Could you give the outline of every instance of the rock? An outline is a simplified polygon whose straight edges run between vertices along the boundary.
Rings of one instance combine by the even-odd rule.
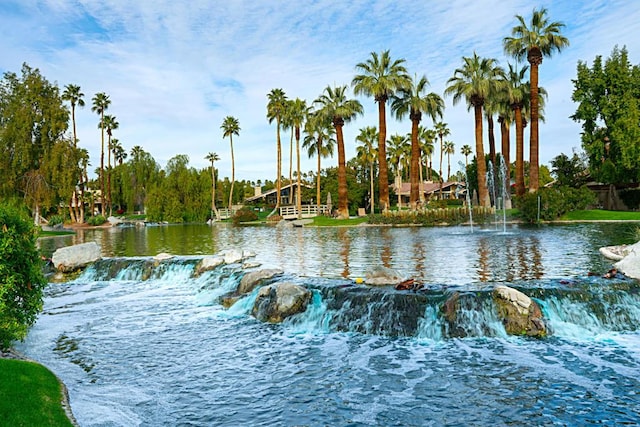
[[[283,274],[283,271],[279,269],[263,269],[250,272],[244,275],[241,280],[237,290],[237,294],[245,294],[250,292],[258,286],[265,282],[267,280],[271,279],[276,276]]]
[[[243,260],[249,258],[256,257],[256,253],[250,250],[243,250],[242,252],[242,256]]]
[[[174,255],[173,255],[166,253],[162,252],[164,253],[160,253],[153,257],[154,260],[157,261],[162,261],[174,258]]]
[[[293,224],[287,220],[281,219],[276,225],[277,228],[293,228]]]
[[[87,265],[100,259],[101,257],[101,247],[95,242],[88,242],[90,243],[85,243],[61,248],[55,251],[52,257],[52,262],[57,270],[63,272],[71,272],[78,269],[83,268]]]
[[[118,217],[110,216],[107,219],[108,222],[112,225],[117,225],[121,223],[123,223],[123,219]]]
[[[242,267],[243,270],[253,269],[257,268],[262,265],[261,263],[257,262],[243,262]]]
[[[233,264],[241,262],[243,258],[243,252],[235,249],[231,249],[223,252],[221,254],[224,260],[225,265],[226,264]]]
[[[271,323],[279,323],[288,317],[305,311],[312,296],[312,292],[302,286],[291,283],[284,282],[266,286],[260,289],[252,310],[252,314],[259,320]]]
[[[305,225],[311,224],[314,222],[313,219],[297,219],[299,220],[294,220],[292,221],[292,225],[295,227],[302,227]]]
[[[198,264],[195,269],[195,275],[198,276],[207,271],[212,270],[221,265],[224,264],[224,258],[217,256],[209,256],[211,257],[206,257],[201,260]]]
[[[635,279],[640,280],[640,242],[635,243],[626,247],[626,253],[623,259],[615,264],[615,267],[622,273],[626,276]]]
[[[542,317],[542,313],[538,304],[526,295],[515,289],[504,286],[496,286],[493,291],[493,295],[497,308],[498,314],[502,321],[507,333],[511,335],[524,335],[541,338],[547,336],[547,330]]]
[[[400,274],[400,273],[393,269],[381,266],[374,266],[366,271],[365,276],[365,284],[378,286],[393,285],[403,281],[404,279]]]

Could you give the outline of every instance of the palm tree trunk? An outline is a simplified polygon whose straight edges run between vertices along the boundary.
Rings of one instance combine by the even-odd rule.
[[[442,172],[443,151],[443,137],[444,136],[440,135],[440,153],[439,174],[439,184],[440,182],[439,189],[439,199],[442,200],[443,183]]]
[[[100,174],[101,196],[101,213],[103,217],[106,212],[105,202],[104,167],[104,125],[103,127],[104,121],[104,115],[105,114],[101,113],[101,149],[100,170]]]
[[[389,207],[388,169],[386,157],[386,112],[385,107],[386,99],[378,100],[379,126],[378,152],[379,174],[378,178],[379,184],[379,202],[381,211],[386,212]]]
[[[267,216],[272,216],[277,212],[280,206],[281,184],[281,159],[282,155],[281,150],[280,125],[280,119],[278,116],[276,120],[277,122],[277,168],[276,191],[276,204],[272,212]]]
[[[374,214],[374,209],[375,204],[374,199],[374,161],[370,162],[370,198],[371,196],[370,205],[370,210],[371,214]]]
[[[298,214],[298,218],[300,219],[302,218],[301,207],[301,175],[300,152],[300,130],[296,126],[296,144],[297,166],[297,194],[296,203]]]
[[[531,100],[530,98],[531,114],[530,141],[530,155],[529,190],[531,192],[536,192],[539,187],[539,160],[538,121],[538,106],[539,102],[538,95],[538,63],[534,60],[531,64],[530,73],[531,80],[530,84],[531,88]]]
[[[292,189],[293,191],[293,185],[292,187],[293,181],[292,182],[293,160],[293,149],[294,131],[293,126],[291,130],[290,143],[290,166],[289,171],[290,199],[289,204],[293,206],[293,199],[292,201],[293,194]]]
[[[503,185],[505,189],[505,208],[510,209],[511,207],[511,200],[510,193],[511,195],[510,178],[510,131],[508,122],[503,118],[499,118],[501,133],[501,151],[504,164],[504,180]]]
[[[109,133],[108,144],[108,156],[107,179],[107,203],[109,210],[109,216],[113,215],[112,214],[111,191],[111,136]]]
[[[451,181],[450,180],[450,159],[451,153],[447,153],[448,160],[447,165],[447,182]]]
[[[220,221],[220,215],[215,203],[216,183],[215,170],[213,160],[212,162],[211,168],[212,178],[212,202],[211,206],[212,212],[212,221],[213,219],[213,215],[215,214],[216,221]]]
[[[481,206],[486,207],[490,207],[490,201],[486,181],[486,167],[484,151],[483,147],[482,126],[483,119],[482,114],[482,104],[474,105],[475,125],[476,159],[477,157],[477,176],[479,200]]]
[[[321,162],[322,142],[320,137],[317,142],[317,180],[316,178],[317,184],[316,193],[317,201],[317,210],[318,214],[320,213],[321,197],[321,176],[320,178],[321,170]]]
[[[524,176],[524,129],[522,117],[522,111],[520,106],[516,106],[514,110],[515,118],[516,140],[516,166],[515,175],[516,195],[520,196],[525,193]]]
[[[348,219],[349,215],[348,206],[348,192],[346,178],[346,165],[344,141],[342,128],[343,126],[343,120],[334,121],[334,126],[336,130],[336,135],[338,154],[338,218],[343,219]]]
[[[412,210],[416,210],[418,205],[420,189],[419,188],[420,184],[419,180],[420,170],[420,147],[418,141],[418,134],[419,120],[415,119],[412,122],[411,142],[410,187],[410,207]]]
[[[230,141],[231,159],[232,173],[231,180],[231,184],[229,198],[228,206],[229,214],[231,214],[233,195],[235,176],[234,156],[233,145],[232,136],[230,133]]]

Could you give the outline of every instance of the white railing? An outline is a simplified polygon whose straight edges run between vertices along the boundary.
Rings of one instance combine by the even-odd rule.
[[[301,205],[300,216],[296,205],[287,206],[283,206],[279,208],[281,217],[284,219],[296,219],[300,217],[303,218],[309,218],[328,213],[327,205],[319,205],[321,206],[315,205]]]
[[[235,210],[226,208],[218,208],[218,214],[220,219],[228,219],[232,217],[235,212]]]

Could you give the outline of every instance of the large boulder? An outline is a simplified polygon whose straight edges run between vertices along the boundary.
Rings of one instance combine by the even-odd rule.
[[[365,274],[365,284],[370,285],[379,286],[394,285],[403,281],[404,279],[399,272],[393,269],[382,266],[374,266],[367,270]]]
[[[252,313],[258,320],[273,323],[279,323],[288,317],[305,311],[312,297],[312,292],[302,286],[295,284],[286,282],[282,282],[266,286],[260,289],[253,306]]]
[[[61,272],[71,272],[85,267],[89,264],[101,259],[101,247],[95,242],[90,242],[61,248],[57,249],[52,256],[52,262],[56,269]]]
[[[220,256],[209,256],[203,258],[197,265],[195,269],[195,275],[198,276],[207,271],[212,270],[221,265],[224,264],[224,259]]]
[[[546,326],[542,318],[542,313],[540,308],[536,302],[523,293],[515,289],[505,286],[496,286],[493,291],[493,295],[497,308],[498,314],[502,321],[507,333],[511,335],[523,335],[541,338],[547,336],[547,331]]]
[[[236,293],[242,295],[250,292],[258,286],[270,279],[276,276],[283,274],[283,270],[279,269],[262,269],[260,270],[252,271],[244,275],[241,280]]]
[[[615,267],[622,273],[628,277],[640,280],[640,242],[638,242],[625,248],[625,255],[620,261],[615,264]]]
[[[232,249],[221,252],[220,256],[222,256],[225,264],[231,264],[240,263],[243,259],[243,252],[239,250],[235,249]]]

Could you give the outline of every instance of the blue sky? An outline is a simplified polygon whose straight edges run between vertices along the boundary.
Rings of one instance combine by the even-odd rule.
[[[81,85],[87,106],[77,112],[79,144],[90,151],[93,169],[99,164],[100,139],[97,116],[89,110],[94,93],[106,92],[113,101],[107,113],[115,115],[121,127],[113,133],[128,151],[139,144],[163,166],[176,154],[189,155],[191,167],[207,167],[206,153],[214,151],[222,158],[217,165],[222,176],[231,176],[229,140],[222,138],[221,124],[224,116],[233,115],[240,121],[241,133],[234,140],[236,179],[276,179],[275,127],[266,120],[267,95],[272,88],[282,88],[289,98],[316,99],[327,85],[349,85],[355,73],[355,65],[368,59],[372,51],[390,50],[393,58],[405,58],[409,73],[428,76],[431,91],[441,94],[464,56],[477,55],[496,58],[503,67],[511,60],[503,55],[502,40],[516,23],[515,14],[529,17],[534,7],[547,7],[551,19],[565,23],[564,35],[570,40],[570,47],[541,63],[540,83],[549,93],[545,114],[547,122],[540,125],[540,160],[544,165],[560,153],[580,149],[580,125],[568,118],[577,108],[570,98],[578,60],[590,62],[598,55],[608,57],[615,45],[627,47],[633,64],[640,64],[640,2],[636,0],[550,1],[456,0],[404,1],[327,0],[301,1],[224,0],[1,0],[0,7],[0,72],[19,72],[23,62],[39,69],[45,77],[62,87],[70,83]],[[474,145],[473,116],[462,103],[453,107],[451,98],[447,98],[443,121],[448,124],[456,150],[451,169],[457,171],[461,145]],[[344,127],[347,158],[355,156],[355,137],[363,126],[377,126],[377,108],[372,99],[360,97],[366,114]],[[388,114],[388,135],[410,132],[410,121],[398,122]],[[283,170],[288,174],[288,134],[284,134]],[[302,171],[315,170],[315,160],[303,156]],[[337,165],[336,157],[322,161],[325,166]],[[426,117],[422,124],[431,128],[432,122]]]

